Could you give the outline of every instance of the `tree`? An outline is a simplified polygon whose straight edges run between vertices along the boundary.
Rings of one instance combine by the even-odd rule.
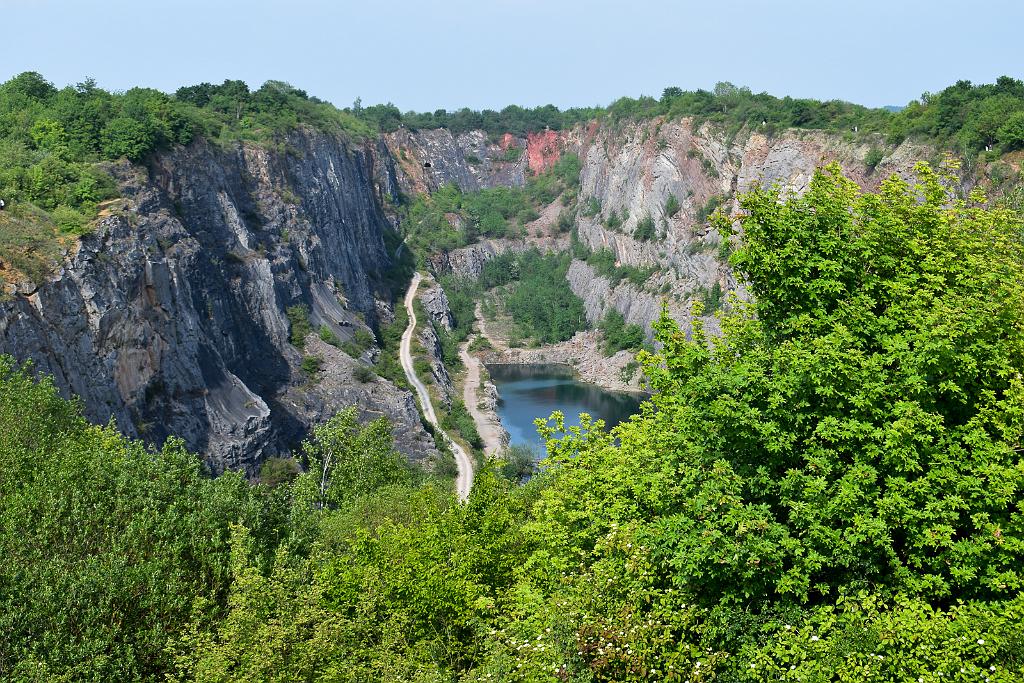
[[[10,357],[0,356],[0,557],[0,678],[7,680],[74,680],[161,681],[173,662],[168,648],[197,610],[215,611],[224,604],[229,580],[229,523],[244,523],[259,546],[253,557],[264,559],[268,550],[272,553],[284,512],[236,473],[210,479],[198,459],[173,438],[156,452],[119,434],[112,426],[92,426],[81,417],[79,404],[61,399],[50,380],[35,381],[31,366],[19,367]]]
[[[1007,117],[1005,121],[997,130],[995,134],[996,140],[1003,151],[1011,151],[1024,148],[1024,112],[1020,111],[1015,111]]]
[[[313,508],[319,510],[343,507],[358,498],[387,485],[411,483],[411,472],[403,458],[394,448],[390,422],[385,418],[379,418],[364,426],[359,424],[357,409],[353,407],[342,411],[326,422],[313,428],[312,438],[302,443],[302,457],[306,465],[306,472],[301,475],[296,484],[297,497]]]
[[[141,122],[127,117],[120,117],[112,120],[106,125],[101,134],[102,146],[104,154],[111,158],[125,157],[133,161],[141,160],[151,149],[154,143],[154,138]]]

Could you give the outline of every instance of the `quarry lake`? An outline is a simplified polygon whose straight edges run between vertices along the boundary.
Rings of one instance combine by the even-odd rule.
[[[543,444],[532,421],[538,417],[546,418],[555,410],[561,410],[566,415],[566,426],[579,424],[579,413],[586,412],[596,419],[604,419],[609,429],[625,420],[637,411],[645,395],[604,390],[595,385],[578,381],[567,366],[552,364],[531,365],[491,365],[487,368],[499,394],[498,414],[505,428],[509,432],[511,445],[524,445],[533,449],[539,457],[543,456]]]

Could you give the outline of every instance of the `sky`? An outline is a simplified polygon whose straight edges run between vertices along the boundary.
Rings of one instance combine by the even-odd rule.
[[[1020,40],[1024,4],[1018,0],[863,0],[854,3],[831,0],[619,0],[360,0],[289,0],[285,2],[218,0],[0,0],[0,82],[24,71],[38,71],[60,87],[94,77],[100,86],[116,91],[142,85],[172,92],[181,85],[241,78],[255,88],[268,79],[283,80],[344,108],[360,97],[364,105],[391,101],[403,110],[431,111],[464,107],[499,109],[508,104],[574,106],[604,105],[621,96],[659,95],[665,86],[709,89],[722,80],[778,95],[847,100],[871,106],[899,105],[963,79],[987,83],[1004,74],[1024,79],[1024,52]]]

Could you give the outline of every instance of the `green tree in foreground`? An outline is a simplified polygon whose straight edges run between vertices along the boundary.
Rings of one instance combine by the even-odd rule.
[[[596,567],[624,556],[649,568],[621,584],[630,588],[617,604],[648,592],[646,613],[658,623],[656,604],[673,603],[674,640],[729,654],[725,669],[763,679],[769,662],[780,676],[821,675],[857,652],[880,653],[886,659],[841,680],[905,680],[950,667],[994,667],[1008,681],[1024,668],[1024,641],[1011,635],[1019,625],[1024,547],[1022,439],[1024,432],[1024,224],[1015,213],[953,198],[935,172],[922,164],[913,187],[893,177],[875,194],[864,194],[834,166],[816,175],[805,197],[781,197],[771,188],[756,190],[741,200],[744,241],[732,263],[747,279],[757,300],[722,317],[723,338],[711,340],[698,327],[690,340],[665,316],[657,326],[663,352],[646,356],[645,369],[655,395],[643,413],[608,436],[588,428],[550,445],[552,482],[535,508],[535,530],[559,571],[583,564]],[[935,644],[942,632],[973,637],[975,645],[952,644],[907,656],[919,637]],[[856,646],[842,633],[870,633]],[[728,235],[734,226],[724,217],[718,227]],[[870,609],[852,609],[870,599]]]
[[[253,560],[273,554],[276,525],[285,518],[285,508],[264,488],[251,486],[236,472],[212,479],[204,473],[198,459],[173,440],[156,453],[108,428],[90,425],[81,417],[77,405],[61,399],[49,381],[35,382],[29,369],[18,368],[9,357],[0,357],[0,559],[0,680],[130,681],[160,678],[173,661],[167,647],[198,611],[215,618],[231,584],[229,523],[243,524],[259,545]]]
[[[915,186],[890,178],[877,193],[863,194],[834,167],[818,173],[802,198],[762,188],[742,197],[740,216],[716,219],[725,234],[742,227],[745,239],[732,261],[758,298],[720,313],[723,336],[711,340],[698,325],[689,340],[666,316],[657,325],[662,352],[641,354],[654,395],[631,420],[609,433],[585,414],[573,428],[557,412],[543,428],[549,456],[522,487],[485,466],[463,506],[440,481],[412,476],[395,454],[384,422],[360,427],[349,410],[316,430],[302,451],[308,471],[269,490],[232,476],[204,478],[196,460],[172,443],[158,453],[81,419],[76,408],[5,360],[0,369],[0,677],[15,680],[542,682],[938,681],[1012,683],[1024,680],[1024,523],[1019,504],[1024,478],[1024,224],[1017,213],[953,198],[935,171],[921,165]]]

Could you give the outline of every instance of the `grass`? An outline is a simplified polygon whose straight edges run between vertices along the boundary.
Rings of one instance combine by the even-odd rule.
[[[73,245],[77,239],[76,235],[63,232],[47,213],[27,205],[20,205],[15,208],[10,208],[0,211],[0,281],[11,282],[27,279],[37,284],[53,271],[66,249]]]

